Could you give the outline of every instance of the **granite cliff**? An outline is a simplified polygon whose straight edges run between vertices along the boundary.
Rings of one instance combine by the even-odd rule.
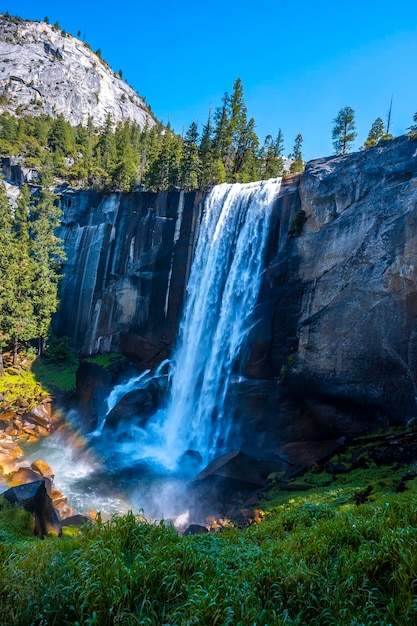
[[[271,449],[290,441],[329,439],[343,435],[353,435],[404,422],[416,416],[417,349],[417,141],[402,136],[368,151],[309,162],[303,175],[285,178],[272,220],[266,254],[266,270],[254,314],[255,322],[244,358],[236,367],[236,419],[241,427],[241,449],[248,451]],[[56,323],[58,331],[72,336],[76,346],[84,353],[117,349],[137,358],[143,366],[158,363],[170,353],[176,334],[200,218],[202,195],[174,191],[159,195],[147,193],[102,195],[89,192],[66,193],[60,198],[65,212],[64,236],[68,255],[61,307]]]
[[[115,123],[128,120],[135,121],[142,129],[147,123],[150,127],[156,122],[142,98],[117,74],[84,42],[43,22],[34,22],[0,15],[0,112],[8,112],[14,115],[24,113],[35,115],[45,114],[55,117],[60,113],[73,125],[81,124],[86,125],[89,119],[97,126],[103,125],[109,113]]]

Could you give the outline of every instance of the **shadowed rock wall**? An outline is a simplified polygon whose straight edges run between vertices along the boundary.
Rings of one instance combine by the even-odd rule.
[[[292,201],[306,214],[301,236],[282,239],[282,222],[286,213],[282,206],[280,221],[281,234],[275,258],[269,262],[255,315],[257,319],[251,338],[251,352],[246,365],[247,380],[242,383],[241,406],[250,417],[242,436],[263,448],[271,441],[331,438],[343,434],[352,435],[389,425],[403,423],[416,415],[417,351],[417,142],[404,136],[373,149],[349,155],[311,161],[300,179]]]
[[[175,337],[179,321],[202,208],[202,194],[197,192],[186,194],[180,190],[160,194],[146,193],[115,194],[107,195],[90,192],[69,192],[61,196],[61,205],[64,212],[64,224],[59,234],[64,239],[67,256],[61,293],[61,306],[55,322],[56,333],[71,336],[76,347],[85,355],[103,351],[120,351],[141,361],[145,365],[151,365],[164,359]]]

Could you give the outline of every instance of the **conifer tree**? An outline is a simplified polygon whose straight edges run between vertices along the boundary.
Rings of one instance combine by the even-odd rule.
[[[385,127],[382,118],[378,117],[373,123],[370,130],[367,138],[362,149],[366,150],[371,148],[377,145],[377,144],[385,134]]]
[[[138,170],[138,161],[139,155],[134,149],[133,127],[128,121],[117,126],[114,136],[114,142],[116,150],[116,159],[111,176],[110,184],[112,189],[131,191],[135,186],[137,182]]]
[[[9,321],[10,335],[13,342],[13,363],[17,364],[18,347],[21,341],[26,341],[34,337],[35,327],[35,322],[33,314],[33,303],[31,295],[31,288],[34,278],[34,264],[30,254],[29,219],[30,196],[28,187],[24,184],[18,198],[13,227],[12,257],[9,268],[9,290],[14,302]]]
[[[190,126],[184,138],[184,144],[181,162],[181,187],[188,189],[196,189],[198,186],[201,174],[202,168],[199,154],[198,143],[198,130],[197,125],[194,121]]]
[[[347,106],[339,110],[338,114],[333,121],[334,125],[332,133],[333,144],[334,150],[336,155],[342,155],[347,154],[350,150],[357,135],[355,121],[355,112],[351,107]]]
[[[293,151],[290,157],[293,161],[290,167],[290,173],[295,173],[302,172],[304,168],[304,164],[303,160],[302,151],[303,138],[301,134],[298,134],[295,140]]]
[[[44,190],[41,194],[40,202],[33,209],[33,221],[31,226],[32,240],[32,257],[35,263],[35,275],[32,286],[32,297],[34,310],[35,332],[32,337],[38,336],[38,352],[42,355],[45,341],[48,334],[51,317],[58,307],[58,286],[60,278],[61,264],[65,257],[62,245],[62,241],[55,236],[55,230],[60,224],[61,211],[55,204],[55,196],[52,192]]]
[[[261,177],[265,179],[278,177],[283,175],[284,171],[284,163],[282,155],[284,148],[282,131],[279,129],[276,141],[270,134],[265,137],[264,144],[260,152],[261,168]]]
[[[182,155],[183,143],[180,137],[172,132],[169,123],[162,135],[162,140],[158,154],[155,160],[151,163],[146,176],[146,183],[154,190],[158,191],[169,188],[171,186],[177,186],[180,181],[180,168]]]
[[[416,138],[417,136],[417,112],[416,112],[413,117],[413,122],[414,120],[415,124],[410,126],[408,130],[408,134],[413,138]]]
[[[0,185],[0,375],[3,375],[3,350],[10,340],[11,324],[11,313],[13,309],[13,295],[12,291],[13,279],[11,272],[14,268],[13,261],[13,244],[12,217],[9,203],[3,182],[1,180]]]
[[[213,184],[213,176],[215,152],[214,153],[213,134],[214,130],[211,119],[211,108],[210,106],[207,122],[203,127],[199,149],[199,154],[201,165],[200,178],[199,176],[198,186],[201,190]]]

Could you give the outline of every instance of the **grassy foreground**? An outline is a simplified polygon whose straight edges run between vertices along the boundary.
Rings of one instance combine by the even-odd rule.
[[[242,529],[232,528],[213,534],[181,537],[170,526],[150,524],[132,514],[103,523],[100,518],[80,532],[57,539],[36,540],[31,537],[31,520],[23,512],[4,507],[0,514],[0,623],[28,626],[83,624],[103,626],[114,624],[137,625],[240,625],[261,626],[300,625],[369,626],[417,624],[417,480],[408,465],[388,467],[369,467],[335,478],[323,471],[311,472],[300,478],[299,490],[288,494],[273,486],[262,503],[264,521]]]

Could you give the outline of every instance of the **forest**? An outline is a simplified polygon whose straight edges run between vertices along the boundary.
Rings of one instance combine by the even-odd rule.
[[[185,189],[206,189],[221,182],[247,182],[284,175],[285,169],[283,132],[279,130],[276,137],[268,134],[261,146],[255,131],[255,120],[248,117],[241,79],[236,79],[232,93],[225,92],[221,106],[209,112],[206,124],[200,130],[194,121],[183,136],[174,133],[170,127],[158,122],[153,126],[141,129],[137,124],[129,121],[115,125],[109,115],[103,127],[97,128],[89,121],[86,126],[72,127],[60,114],[54,119],[45,115],[14,117],[7,113],[0,115],[0,155],[18,157],[25,166],[38,169],[42,174],[40,182],[44,184],[43,175],[60,178],[77,187],[91,187],[108,191],[130,191],[140,186],[157,192],[175,185]],[[299,134],[294,142],[292,172],[303,170],[302,150],[303,138]]]

